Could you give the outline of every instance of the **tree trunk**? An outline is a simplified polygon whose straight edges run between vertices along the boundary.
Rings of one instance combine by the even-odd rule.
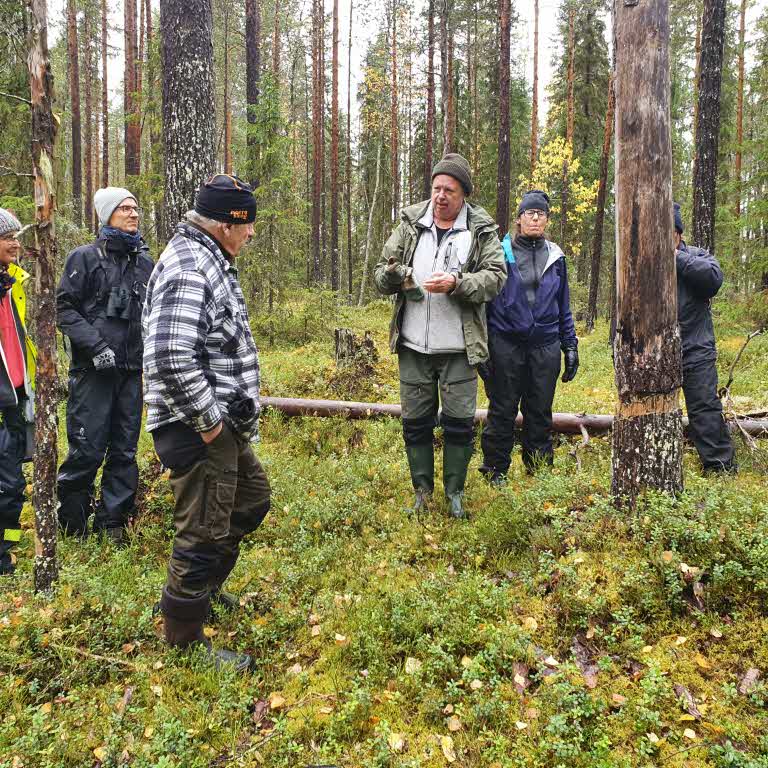
[[[71,109],[72,171],[72,190],[73,220],[77,226],[82,226],[82,148],[79,71],[79,52],[77,32],[77,12],[75,0],[67,0],[67,41],[69,82]]]
[[[569,8],[568,18],[569,22],[568,47],[567,93],[567,112],[566,141],[573,147],[574,133],[574,92],[575,70],[575,8],[572,3]]]
[[[720,124],[721,90],[726,8],[726,0],[704,0],[700,78],[696,136],[696,149],[693,178],[693,243],[714,254],[715,247],[716,186],[718,159],[718,145]]]
[[[246,92],[248,131],[247,137],[248,159],[250,170],[249,179],[251,184],[255,189],[259,184],[258,174],[259,154],[259,148],[257,139],[255,135],[256,111],[258,105],[260,88],[260,74],[261,16],[259,0],[246,0],[245,5],[246,29]]]
[[[510,67],[511,0],[498,0],[499,29],[500,37],[498,72],[499,88],[499,111],[497,181],[497,194],[496,223],[499,228],[499,234],[501,238],[507,233],[509,221],[510,175],[511,162],[510,149],[510,107],[509,103]]]
[[[55,187],[53,153],[58,122],[53,113],[53,83],[47,38],[47,3],[43,0],[29,0],[30,20],[28,65],[30,81],[32,121],[31,143],[36,211],[35,245],[37,250],[36,289],[38,308],[36,315],[37,358],[36,363],[36,401],[35,430],[36,448],[33,467],[33,507],[35,511],[35,551],[34,580],[36,592],[49,593],[58,577],[56,552],[57,534],[57,510],[56,487],[58,444],[58,388],[56,358],[56,277],[55,204],[54,191]]]
[[[232,114],[230,100],[229,55],[229,21],[230,7],[228,2],[224,7],[224,55],[223,78],[224,138],[224,173],[232,175]]]
[[[280,19],[279,6],[275,2],[273,21],[272,50],[272,73],[274,82],[276,89],[279,81],[281,52]]]
[[[350,0],[349,17],[348,57],[347,110],[346,138],[347,142],[346,151],[346,170],[345,179],[346,199],[345,203],[346,211],[348,291],[349,302],[352,303],[353,289],[352,208],[351,186],[352,172],[351,111],[351,57],[353,22],[353,8],[354,0]]]
[[[618,403],[613,433],[612,494],[633,508],[641,492],[647,488],[673,492],[682,490],[682,419],[678,400],[681,381],[681,346],[677,320],[677,298],[672,221],[669,44],[668,0],[644,0],[636,5],[614,3],[614,29],[616,48],[616,191],[617,325],[614,349]]]
[[[369,258],[370,254],[374,214],[377,204],[380,184],[381,168],[381,139],[377,148],[376,167],[376,172],[373,195],[369,209],[365,248],[363,262],[363,269],[361,278],[358,302],[358,306],[363,306],[364,302],[365,290],[368,277]]]
[[[701,69],[701,44],[702,22],[702,15],[697,10],[696,17],[695,58],[693,104],[693,120],[692,124],[694,156],[694,165],[695,163],[695,154],[697,150],[697,132],[698,118],[699,96]]]
[[[435,77],[434,66],[435,44],[435,26],[434,22],[435,6],[435,0],[429,0],[428,9],[428,38],[427,61],[427,95],[425,138],[424,181],[424,199],[431,198],[431,173],[433,165],[433,151],[435,116]]]
[[[102,103],[102,173],[101,184],[103,188],[109,186],[109,108],[107,66],[108,68],[108,29],[106,0],[101,0],[101,39],[102,79],[102,91],[101,95]]]
[[[391,52],[391,99],[390,142],[392,193],[391,222],[396,222],[399,206],[399,157],[398,142],[399,134],[398,106],[397,63],[397,1],[393,0],[392,5],[392,29]]]
[[[604,139],[600,165],[598,193],[596,207],[595,229],[592,247],[589,294],[586,321],[587,332],[592,332],[597,314],[597,304],[602,256],[603,232],[608,171],[611,142],[613,130],[615,97],[613,75],[611,74],[608,85],[608,99],[604,133]]]
[[[311,228],[312,280],[316,285],[322,281],[321,244],[323,168],[323,115],[322,108],[323,62],[321,41],[323,5],[321,0],[313,0],[313,20],[312,24],[313,44],[312,132],[313,138],[312,214]]]
[[[124,96],[125,143],[125,169],[126,183],[130,183],[129,178],[140,174],[141,169],[140,160],[140,143],[141,125],[140,108],[136,97],[137,91],[136,67],[137,55],[137,25],[136,0],[124,0],[125,33],[124,37],[125,55]]]
[[[450,52],[450,9],[449,0],[441,0],[440,27],[441,39],[440,43],[441,51],[441,98],[443,125],[443,155],[453,152],[453,144],[452,105],[453,97],[452,64]]]
[[[171,236],[175,226],[189,208],[199,184],[215,171],[215,106],[213,84],[212,11],[210,0],[161,0],[160,6],[163,133],[165,141],[165,195],[161,239],[168,240]]]
[[[94,172],[93,168],[94,150],[93,134],[94,120],[94,103],[93,94],[95,67],[94,52],[96,45],[96,41],[93,37],[91,13],[91,9],[87,8],[84,15],[85,58],[84,62],[85,110],[86,117],[85,124],[85,185],[84,220],[85,226],[92,232],[94,228],[94,221],[93,198],[94,191],[93,184]]]
[[[339,267],[339,176],[338,172],[339,162],[339,110],[338,101],[339,79],[339,15],[338,0],[333,0],[332,31],[332,83],[331,128],[331,219],[330,223],[331,235],[331,255],[330,259],[331,285],[332,290],[338,291],[340,282]]]
[[[534,34],[533,57],[533,78],[532,97],[531,120],[531,143],[530,166],[530,176],[532,181],[535,171],[538,152],[538,66],[539,34],[539,0],[534,0]]]
[[[734,169],[735,183],[735,200],[734,211],[736,219],[740,218],[741,210],[742,155],[743,135],[743,110],[745,79],[745,20],[747,0],[741,0],[740,13],[739,40],[738,71],[736,128],[736,148]],[[737,222],[738,231],[740,234],[741,228]]]

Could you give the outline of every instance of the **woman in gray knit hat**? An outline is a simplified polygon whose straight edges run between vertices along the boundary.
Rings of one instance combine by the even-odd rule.
[[[432,198],[403,209],[400,223],[387,242],[373,276],[379,292],[396,297],[390,332],[391,351],[398,354],[403,432],[415,498],[414,511],[419,512],[426,506],[434,487],[433,431],[439,420],[444,432],[443,483],[450,515],[459,519],[467,516],[462,502],[465,481],[474,443],[474,419],[477,391],[477,366],[488,357],[485,303],[496,297],[507,275],[496,224],[485,210],[466,201],[473,188],[468,163],[460,154],[449,153],[432,169]]]

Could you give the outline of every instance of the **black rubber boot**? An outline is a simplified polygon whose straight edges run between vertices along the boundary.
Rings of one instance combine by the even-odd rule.
[[[210,599],[208,595],[192,599],[181,598],[171,595],[164,588],[161,599],[160,605],[164,620],[164,634],[167,643],[173,647],[186,648],[197,645],[203,646],[211,660],[217,668],[224,664],[233,665],[236,671],[241,672],[249,671],[252,657],[223,649],[213,649],[210,641],[205,636],[203,629],[204,622],[210,608]]]
[[[15,567],[11,555],[12,542],[0,541],[0,575],[12,575],[15,571]]]
[[[122,527],[114,527],[112,528],[107,528],[103,531],[105,538],[113,544],[117,549],[125,549],[128,545],[128,538],[126,529]]]
[[[417,515],[428,508],[434,486],[434,448],[432,442],[428,443],[406,446],[406,450],[412,482],[415,492],[414,506],[408,511]]]
[[[474,445],[458,445],[451,443],[445,443],[443,457],[443,473],[444,489],[450,515],[457,519],[467,519],[468,515],[463,507],[463,495],[469,462],[473,453]]]

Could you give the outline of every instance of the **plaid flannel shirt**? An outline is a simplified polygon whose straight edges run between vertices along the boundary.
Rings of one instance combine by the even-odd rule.
[[[179,420],[200,432],[212,429],[226,415],[228,398],[238,389],[251,396],[258,411],[260,381],[258,351],[251,332],[244,298],[237,279],[237,270],[225,257],[217,243],[203,232],[186,223],[181,223],[157,263],[148,284],[142,319],[144,342],[144,388],[148,414],[146,427],[148,431]],[[254,438],[258,426],[254,426],[252,434],[242,436]]]

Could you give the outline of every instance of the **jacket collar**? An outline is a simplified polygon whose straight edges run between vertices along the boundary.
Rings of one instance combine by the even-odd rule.
[[[460,231],[468,229],[468,205],[465,201],[452,227],[452,231]],[[426,210],[416,223],[419,226],[429,229],[434,225],[434,219],[433,204],[431,199]]]
[[[194,240],[200,244],[213,254],[220,263],[220,265],[224,271],[231,271],[237,273],[236,267],[226,256],[223,247],[209,233],[189,222],[180,222],[177,226],[176,233],[188,239]]]
[[[16,279],[19,284],[23,283],[31,276],[16,263],[12,263],[8,265],[7,269],[10,276]]]
[[[481,231],[495,231],[497,227],[494,221],[483,208],[465,201],[464,208],[465,221],[464,228],[470,230],[474,235]],[[425,226],[419,221],[428,214],[431,206],[431,199],[403,208],[399,216],[403,222],[412,227]],[[458,228],[455,224],[454,229]]]

